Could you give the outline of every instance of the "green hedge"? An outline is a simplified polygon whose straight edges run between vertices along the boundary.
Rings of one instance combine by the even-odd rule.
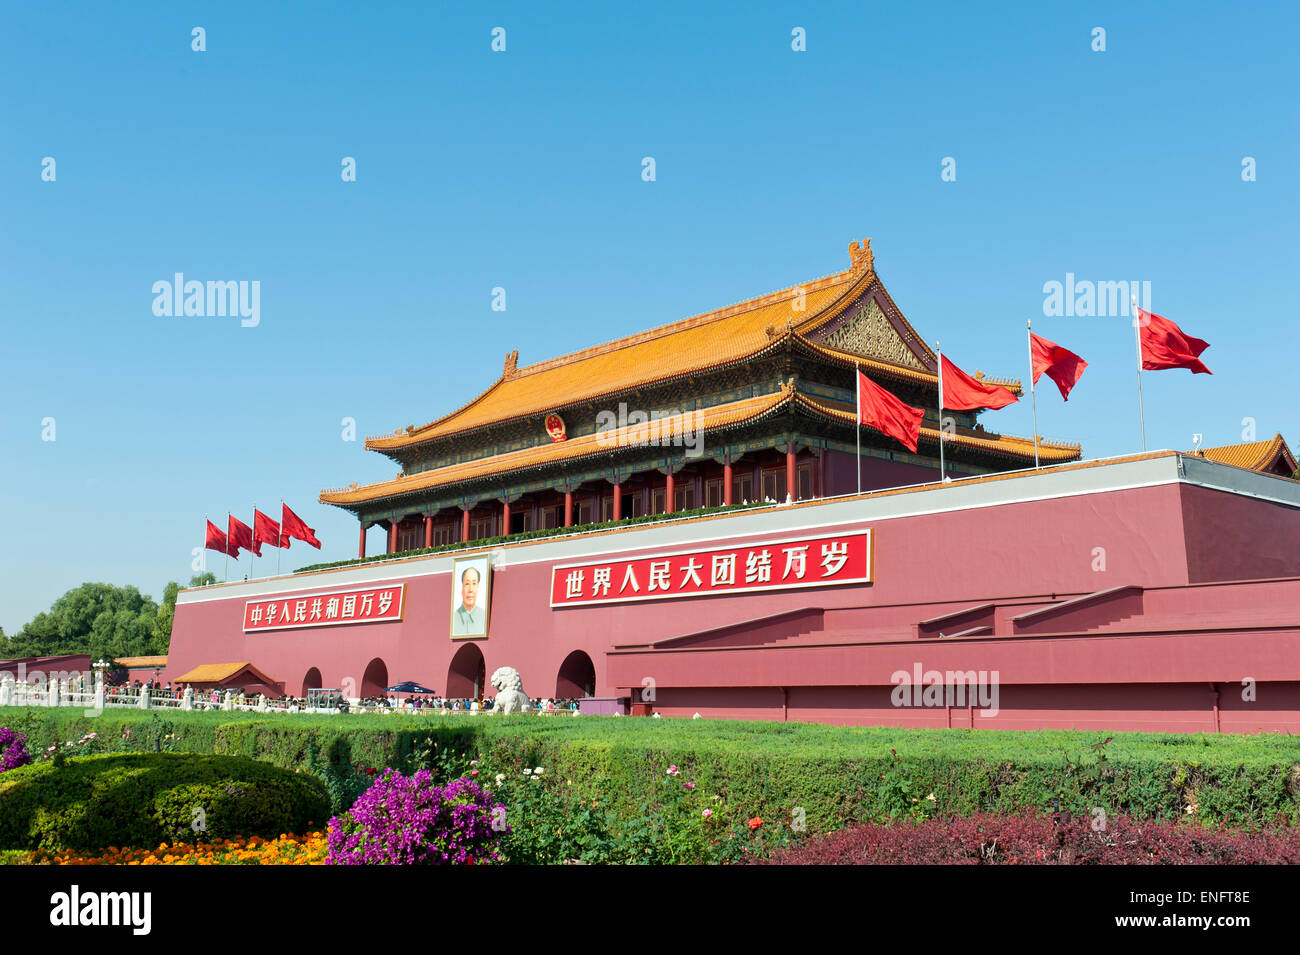
[[[467,771],[472,758],[493,772],[543,765],[604,806],[629,817],[657,796],[665,769],[674,763],[702,794],[721,796],[729,821],[755,816],[788,823],[794,808],[804,809],[809,833],[897,815],[900,808],[929,802],[940,813],[1047,811],[1054,805],[1081,815],[1097,807],[1142,817],[1197,820],[1203,824],[1251,828],[1277,823],[1300,824],[1300,740],[1288,735],[1184,735],[1063,731],[911,730],[762,722],[549,716],[341,716],[113,711],[88,719],[78,709],[0,709],[0,723],[25,731],[34,754],[92,731],[126,749],[186,750],[251,757],[290,769],[307,769],[341,778],[357,768],[430,766],[445,776]]]
[[[698,508],[669,514],[650,514],[610,521],[547,529],[538,529],[514,534],[407,550],[374,557],[358,558],[308,565],[293,571],[298,574],[333,568],[402,559],[460,550],[495,546],[502,543],[516,543],[521,541],[671,520],[679,520],[733,511],[777,506],[767,502],[751,502],[724,506]]]
[[[84,756],[36,763],[0,774],[0,849],[90,850],[118,846],[149,847],[172,841],[207,841],[238,835],[272,838],[285,832],[301,833],[324,826],[329,808],[324,786],[310,775],[288,771],[260,761],[227,756],[148,752]]]

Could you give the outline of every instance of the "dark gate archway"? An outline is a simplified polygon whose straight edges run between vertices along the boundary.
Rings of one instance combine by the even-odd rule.
[[[595,696],[595,668],[591,659],[584,651],[574,651],[567,656],[561,665],[558,674],[555,694],[557,699],[578,698]]]
[[[323,687],[322,674],[318,668],[313,667],[308,670],[303,679],[301,696],[305,698],[311,689],[319,689]]]
[[[446,696],[452,699],[477,699],[483,696],[486,685],[486,670],[484,657],[478,646],[471,642],[462,646],[454,656],[448,672]]]
[[[388,673],[386,665],[382,659],[376,657],[367,666],[362,681],[360,696],[366,698],[385,696],[385,688],[388,684]]]

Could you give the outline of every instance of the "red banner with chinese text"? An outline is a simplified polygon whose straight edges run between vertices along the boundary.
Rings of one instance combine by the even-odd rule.
[[[297,628],[309,628],[358,623],[393,622],[402,620],[405,583],[379,587],[353,589],[306,595],[295,595],[247,601],[244,610],[243,631],[256,632]]]
[[[560,565],[553,568],[550,607],[559,607],[788,589],[870,582],[872,573],[872,538],[870,530],[660,554],[636,558]]]

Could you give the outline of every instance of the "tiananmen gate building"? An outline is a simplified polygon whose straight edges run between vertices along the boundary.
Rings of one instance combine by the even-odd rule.
[[[909,726],[1052,727],[1210,731],[1300,729],[1300,484],[1290,479],[1296,463],[1280,437],[1247,452],[1154,452],[1083,463],[1079,446],[1057,442],[1035,441],[987,431],[974,412],[953,412],[943,444],[949,481],[939,483],[936,359],[876,276],[870,245],[854,243],[846,271],[556,359],[520,367],[512,351],[497,382],[450,415],[366,441],[399,468],[391,480],[321,492],[321,501],[356,515],[360,540],[358,560],[279,577],[186,590],[178,598],[166,680],[203,667],[244,665],[298,696],[318,687],[354,687],[356,697],[375,696],[390,682],[413,679],[450,698],[492,695],[485,676],[502,665],[516,668],[532,697],[621,699],[631,712]],[[858,370],[909,404],[927,409],[916,454],[871,427],[857,428],[854,389]],[[919,685],[985,675],[997,685],[996,706],[969,694],[899,694],[900,672]],[[365,555],[366,528],[386,530],[385,554]],[[976,376],[1020,393],[1018,381]]]

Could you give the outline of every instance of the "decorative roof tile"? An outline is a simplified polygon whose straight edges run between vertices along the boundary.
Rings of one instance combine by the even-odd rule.
[[[1297,468],[1296,458],[1279,432],[1272,439],[1201,449],[1197,454],[1213,461],[1251,470],[1278,473],[1284,469],[1287,477],[1293,475]]]
[[[734,427],[774,414],[793,404],[804,412],[841,423],[853,424],[857,419],[851,406],[807,396],[788,383],[780,391],[676,415],[657,422],[572,437],[565,441],[545,444],[478,459],[373,484],[321,491],[319,502],[346,507],[488,477],[505,476],[529,469],[595,456],[617,447],[645,445],[657,435],[650,430],[657,425],[659,441],[698,427],[701,433]],[[1018,461],[1034,461],[1033,440],[992,434],[959,432],[945,437],[947,445],[988,451]],[[1039,460],[1051,463],[1077,460],[1081,454],[1079,446],[1039,440]],[[937,446],[939,431],[923,427],[920,436]]]

